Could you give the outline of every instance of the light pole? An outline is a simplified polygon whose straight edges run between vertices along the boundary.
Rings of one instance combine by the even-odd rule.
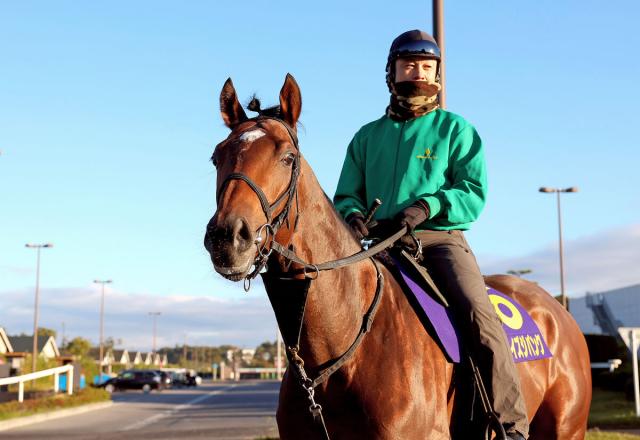
[[[525,269],[513,270],[514,269],[506,271],[509,274],[514,275],[518,277],[522,277],[522,275],[528,274],[532,272],[532,270],[530,269]]]
[[[579,191],[577,187],[564,188],[566,189],[544,187],[539,188],[539,192],[546,193],[556,193],[557,197],[558,226],[559,236],[559,254],[560,274],[561,296],[561,303],[568,311],[568,305],[567,298],[565,294],[564,275],[563,247],[562,230],[561,204],[560,199],[560,193],[574,193]]]
[[[439,72],[440,78],[439,80],[441,87],[439,95],[440,108],[446,108],[446,94],[445,87],[446,83],[445,66],[445,43],[444,20],[444,0],[433,0],[432,3],[433,31],[434,37],[440,49],[441,59],[439,65]]]
[[[100,318],[99,346],[99,357],[100,383],[102,382],[103,366],[104,353],[103,352],[103,333],[104,311],[104,302],[105,284],[110,284],[114,281],[110,280],[96,280],[92,281],[97,284],[101,284],[101,295]]]
[[[38,319],[39,295],[39,285],[40,263],[40,253],[42,248],[50,248],[54,245],[50,243],[42,244],[34,244],[28,243],[24,246],[28,248],[33,248],[37,250],[37,257],[36,280],[35,293],[34,316],[33,344],[32,347],[32,372],[36,372],[37,348]]]
[[[153,317],[153,342],[152,355],[155,355],[156,349],[156,321],[158,316],[161,315],[161,312],[149,312],[149,315]]]

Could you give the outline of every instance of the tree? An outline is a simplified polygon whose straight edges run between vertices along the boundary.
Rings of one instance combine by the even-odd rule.
[[[37,332],[38,336],[44,336],[48,337],[51,336],[55,339],[57,335],[57,333],[55,330],[43,327],[39,327]]]
[[[84,338],[80,337],[76,337],[69,342],[67,346],[67,350],[72,354],[80,357],[84,357],[88,354],[91,347],[91,342]]]

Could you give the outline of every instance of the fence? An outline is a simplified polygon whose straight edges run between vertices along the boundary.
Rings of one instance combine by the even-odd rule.
[[[53,375],[54,377],[54,382],[53,386],[54,392],[59,392],[59,378],[60,374],[67,374],[67,393],[72,396],[73,392],[73,365],[69,365],[44,370],[19,376],[4,378],[0,379],[0,386],[18,383],[19,390],[18,391],[18,401],[23,403],[24,397],[24,383],[28,381],[37,379]]]

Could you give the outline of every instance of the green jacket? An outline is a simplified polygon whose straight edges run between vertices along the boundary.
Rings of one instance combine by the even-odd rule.
[[[349,145],[334,199],[335,206],[343,218],[356,211],[366,214],[375,197],[383,201],[374,218],[381,219],[391,218],[418,199],[426,201],[430,208],[430,218],[419,226],[416,230],[436,230],[467,229],[478,217],[485,203],[487,187],[486,169],[481,139],[472,125],[456,114],[440,109],[406,122],[397,122],[385,116],[364,126],[358,131]]]

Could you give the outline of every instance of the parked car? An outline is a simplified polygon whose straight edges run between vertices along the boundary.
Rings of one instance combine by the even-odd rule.
[[[166,387],[161,376],[157,371],[151,370],[125,370],[116,377],[112,378],[101,384],[99,386],[104,388],[107,392],[111,393],[118,390],[135,389],[140,389],[145,392],[149,392],[152,390],[160,391]]]
[[[170,388],[172,385],[172,377],[170,373],[171,372],[160,370],[152,370],[155,372],[159,374],[161,378],[161,381],[165,388]]]

